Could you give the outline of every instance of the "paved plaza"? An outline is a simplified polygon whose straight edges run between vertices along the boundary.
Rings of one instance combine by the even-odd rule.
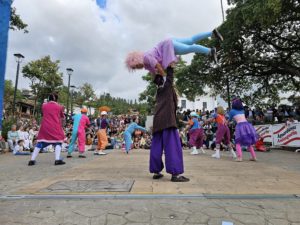
[[[128,156],[119,150],[108,151],[107,156],[94,156],[89,151],[87,159],[79,159],[75,153],[73,159],[64,159],[68,163],[63,166],[54,166],[54,153],[48,153],[40,154],[35,167],[27,167],[28,157],[6,154],[0,155],[0,187],[1,191],[0,210],[0,224],[115,224],[192,224],[221,225],[223,220],[235,224],[300,225],[300,154],[286,151],[275,150],[265,153],[258,153],[259,162],[250,162],[248,153],[244,152],[244,162],[240,163],[234,162],[226,152],[222,154],[222,158],[217,160],[210,157],[212,151],[208,151],[205,155],[190,156],[188,150],[184,150],[185,175],[192,180],[187,183],[172,183],[168,174],[161,180],[153,180],[148,171],[149,150],[133,150]]]

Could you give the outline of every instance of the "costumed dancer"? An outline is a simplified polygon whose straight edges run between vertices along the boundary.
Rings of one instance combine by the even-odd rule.
[[[147,131],[145,128],[138,125],[139,121],[138,117],[134,117],[132,120],[132,124],[131,122],[128,127],[125,131],[124,133],[125,149],[127,154],[128,154],[131,148],[132,142],[132,134],[133,134],[135,130],[140,130],[144,132],[148,132]]]
[[[188,38],[170,38],[160,42],[157,46],[150,50],[146,52],[140,52],[136,51],[128,54],[125,62],[128,69],[131,71],[144,68],[150,72],[155,75],[158,74],[165,76],[166,75],[164,70],[170,65],[178,61],[177,55],[184,55],[190,53],[199,53],[211,56],[215,63],[217,63],[217,59],[216,48],[208,48],[204,46],[197,44],[196,43],[202,40],[213,36],[222,41],[223,41],[223,38],[216,28],[211,32],[200,33]]]
[[[235,98],[232,103],[232,109],[229,114],[230,118],[230,120],[234,119],[235,120],[237,124],[235,128],[235,141],[237,154],[237,158],[236,161],[241,163],[242,159],[242,146],[246,146],[251,155],[250,161],[255,161],[257,160],[256,155],[254,149],[252,145],[254,145],[258,139],[258,136],[256,132],[254,127],[248,122],[245,116],[244,108],[242,102],[239,98]]]
[[[158,87],[156,95],[156,102],[154,114],[153,127],[153,136],[151,145],[150,156],[150,165],[149,167],[150,173],[154,173],[153,179],[159,179],[163,177],[163,173],[162,175],[161,172],[164,168],[164,164],[162,160],[163,150],[165,155],[166,172],[172,175],[171,182],[186,182],[190,180],[185,177],[180,175],[184,173],[183,159],[183,155],[182,148],[176,122],[177,99],[177,95],[173,86],[174,77],[173,76],[173,68],[168,66],[167,71],[166,83],[160,75],[155,76],[161,79],[155,79],[154,82]]]
[[[72,158],[72,153],[74,149],[74,145],[75,145],[77,138],[78,140],[79,158],[86,158],[85,154],[84,156],[85,151],[85,147],[86,139],[85,129],[89,127],[90,125],[90,121],[86,114],[87,114],[88,111],[86,107],[84,107],[81,109],[81,113],[77,114],[72,117],[73,121],[73,127],[71,141],[68,149],[68,153],[67,158]]]
[[[100,120],[97,120],[98,129],[97,133],[97,137],[98,141],[97,150],[93,153],[96,155],[106,155],[106,153],[104,151],[106,147],[108,145],[107,130],[108,126],[109,128],[109,121],[107,118],[107,113],[106,111],[102,111]]]
[[[196,112],[191,112],[190,115],[191,119],[187,122],[181,121],[182,122],[189,125],[189,143],[191,147],[192,145],[192,152],[189,154],[194,155],[198,155],[199,153],[198,148],[204,155],[205,153],[203,146],[204,131],[198,120],[199,116]]]
[[[64,132],[62,127],[64,116],[64,107],[57,103],[58,99],[58,96],[55,92],[54,94],[50,94],[48,98],[48,102],[42,105],[42,112],[43,116],[40,129],[37,138],[37,143],[35,148],[32,154],[31,159],[28,164],[29,167],[35,165],[36,161],[35,161],[41,149],[45,148],[50,145],[53,145],[55,149],[55,165],[61,165],[66,164],[60,157],[62,147],[62,143],[64,142],[65,137]]]
[[[219,159],[221,155],[220,154],[220,146],[223,140],[224,143],[227,147],[231,154],[233,158],[236,158],[236,155],[232,147],[230,140],[230,131],[228,126],[228,122],[225,116],[225,111],[223,107],[222,106],[218,106],[220,107],[217,107],[217,111],[216,114],[213,115],[213,119],[217,124],[216,139],[215,143],[216,143],[215,153],[211,156],[218,159]]]

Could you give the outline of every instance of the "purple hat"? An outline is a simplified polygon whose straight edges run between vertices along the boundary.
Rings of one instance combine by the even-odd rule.
[[[242,99],[236,98],[234,98],[232,102],[232,108],[238,110],[243,110],[244,108],[243,104],[241,100]]]

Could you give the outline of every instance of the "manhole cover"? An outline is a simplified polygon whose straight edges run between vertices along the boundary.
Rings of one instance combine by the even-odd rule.
[[[49,193],[53,192],[57,193],[58,192],[112,192],[130,192],[132,187],[134,183],[134,180],[119,180],[115,181],[101,180],[73,180],[71,181],[60,181],[55,183],[44,189],[41,189],[40,192],[49,192]]]

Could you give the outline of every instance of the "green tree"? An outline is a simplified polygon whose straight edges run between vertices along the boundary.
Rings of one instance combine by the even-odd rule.
[[[149,73],[146,74],[146,75],[141,78],[147,82],[148,82],[148,87],[147,85],[146,90],[141,93],[140,92],[139,101],[148,103],[147,104],[147,112],[150,113],[154,110],[155,102],[155,98],[157,89],[156,85],[152,82],[153,80],[153,75]]]
[[[11,11],[10,28],[12,30],[22,30],[25,32],[23,33],[28,33],[27,27],[29,26],[25,23],[23,21],[20,16],[20,15],[17,14],[16,9],[15,7],[11,7]]]
[[[14,90],[15,90],[13,83],[11,80],[5,80],[4,98],[4,108],[7,112],[11,112],[13,103]],[[22,95],[20,90],[18,88],[16,95],[16,99],[17,101],[22,99]]]
[[[203,94],[203,86],[209,86],[215,95],[219,94],[226,99],[226,86],[228,78],[230,88],[230,96],[237,95],[243,97],[247,104],[254,105],[258,105],[265,101],[268,104],[275,104],[279,103],[279,97],[282,92],[300,92],[300,45],[299,26],[300,14],[299,7],[300,3],[299,0],[265,0],[267,1],[255,0],[248,1],[240,0],[232,0],[228,2],[234,6],[228,12],[227,20],[222,25],[219,29],[223,35],[225,39],[221,45],[214,40],[207,40],[201,43],[210,46],[216,46],[219,50],[219,65],[215,67],[207,57],[197,54],[194,57],[190,66],[182,67],[178,74],[178,81],[177,86],[180,87],[181,92],[191,99],[196,95]]]
[[[35,103],[34,108],[36,111],[37,102],[42,103],[44,99],[46,99],[49,94],[53,92],[58,92],[63,84],[63,78],[62,80],[63,74],[59,70],[59,66],[60,60],[52,61],[50,56],[46,56],[38,60],[32,61],[25,65],[22,70],[23,76],[27,78],[32,82],[30,86],[33,93],[35,97]]]

